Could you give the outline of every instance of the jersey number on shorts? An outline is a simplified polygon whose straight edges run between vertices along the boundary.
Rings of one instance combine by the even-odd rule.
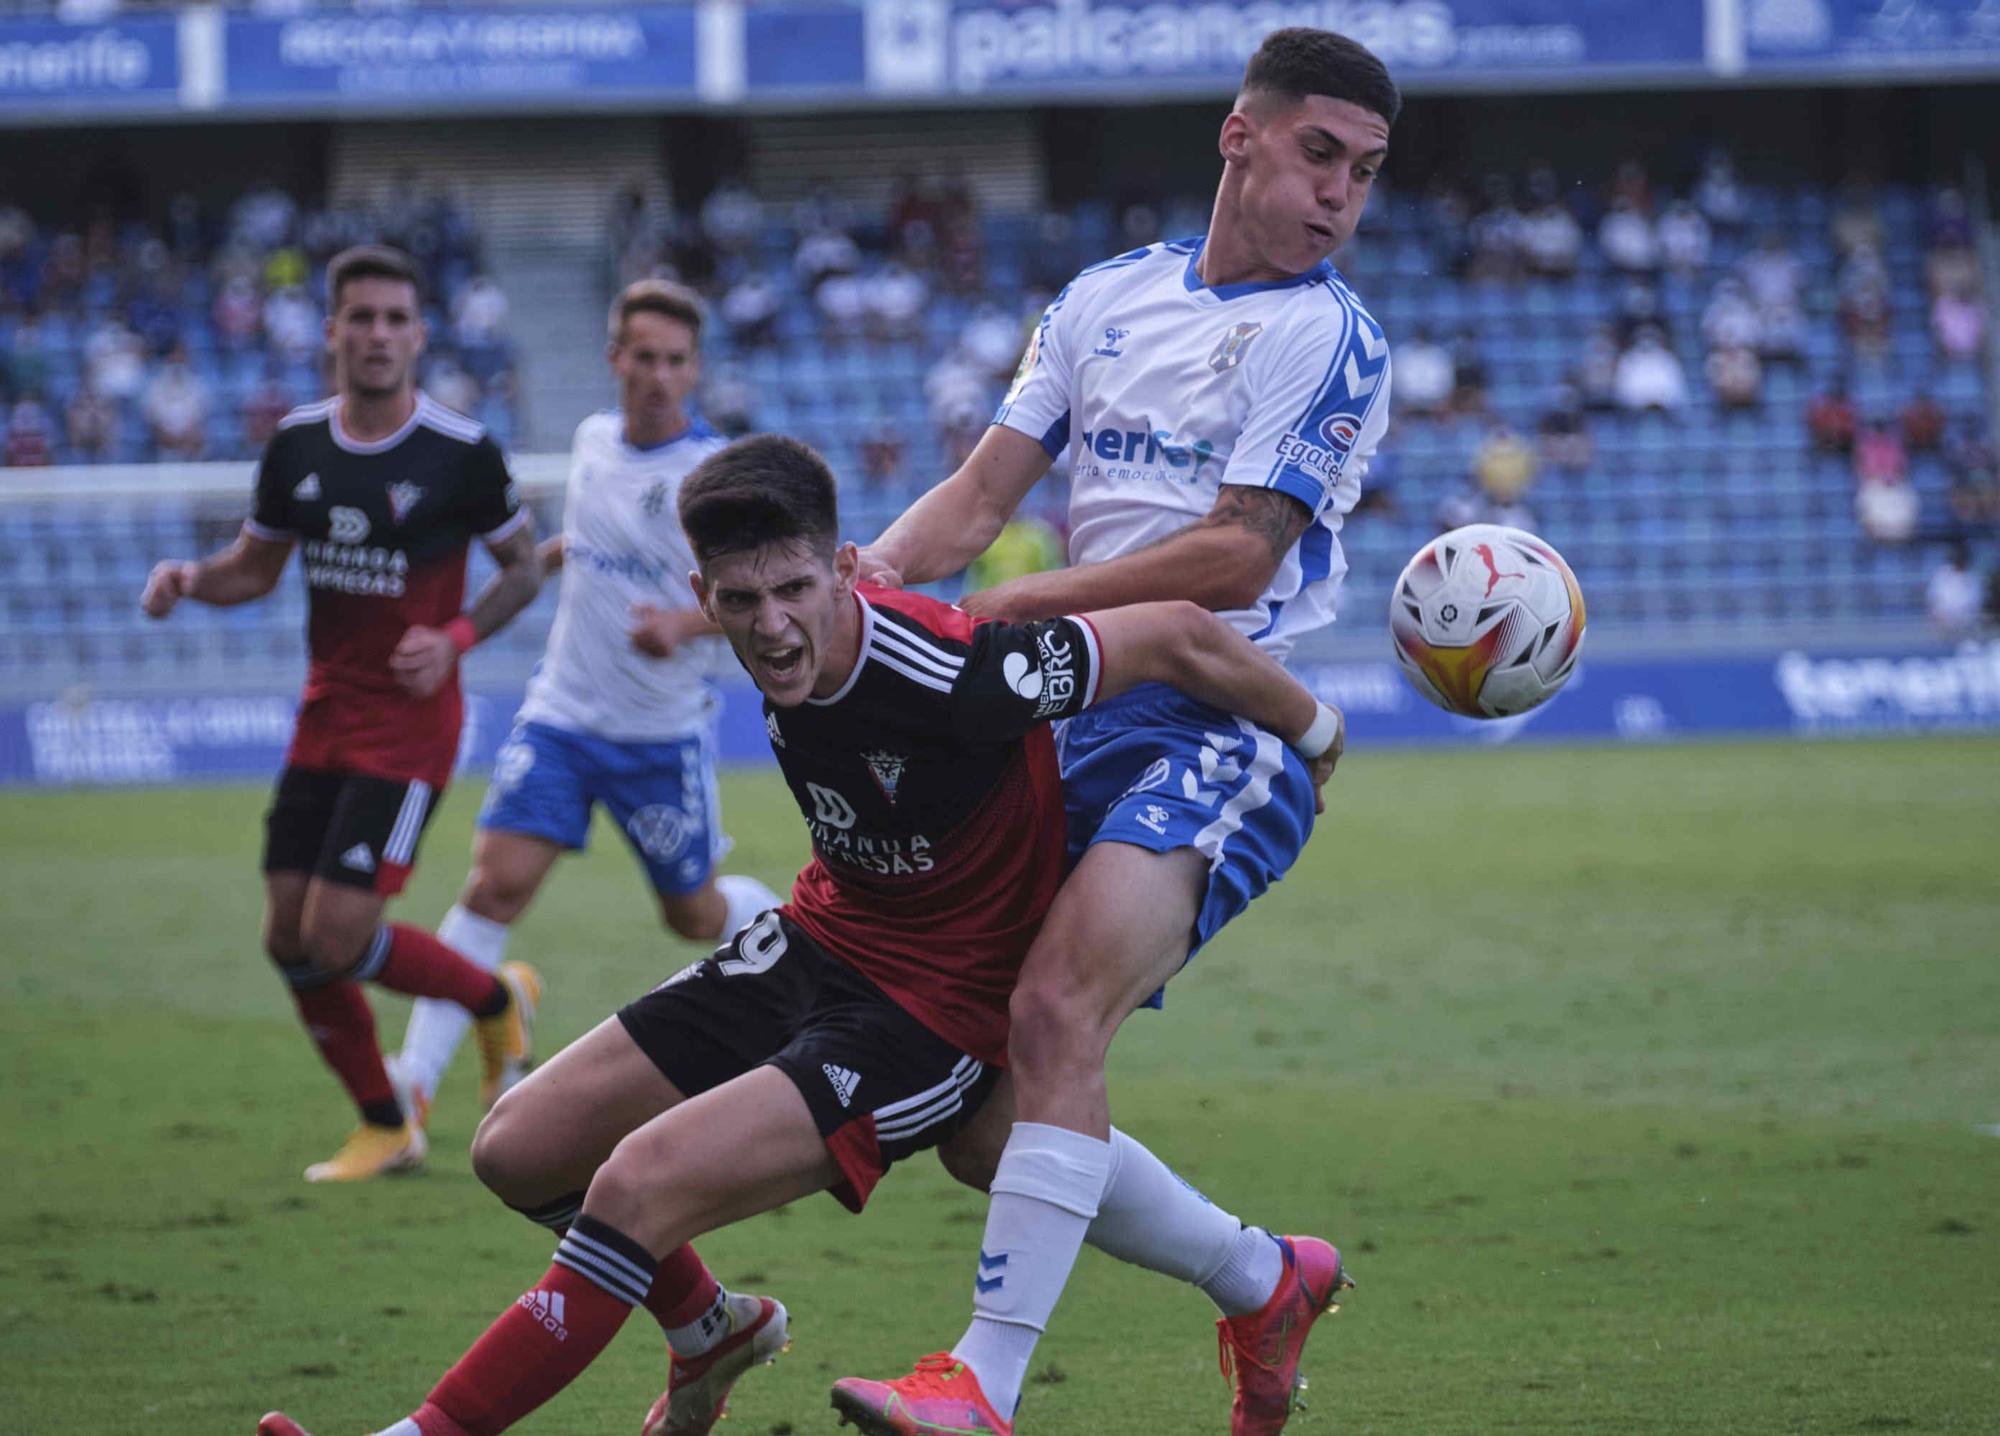
[[[741,933],[732,946],[729,955],[716,959],[716,971],[725,976],[760,974],[768,970],[785,954],[787,943],[777,912],[774,908],[763,913]]]

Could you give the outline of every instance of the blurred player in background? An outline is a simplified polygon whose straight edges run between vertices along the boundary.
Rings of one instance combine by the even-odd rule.
[[[1020,623],[978,621],[936,600],[856,583],[858,551],[840,543],[833,477],[815,452],[772,435],[741,441],[708,460],[682,487],[681,514],[700,564],[701,601],[761,690],[774,753],[813,839],[814,855],[787,902],[581,1039],[501,1100],[475,1141],[475,1167],[507,1202],[563,1234],[552,1264],[388,1436],[491,1436],[525,1417],[583,1372],[640,1304],[664,1327],[673,1356],[669,1387],[643,1424],[644,1436],[700,1436],[714,1425],[733,1381],[783,1348],[787,1316],[774,1300],[725,1292],[687,1243],[704,1232],[825,1189],[858,1212],[889,1165],[952,1134],[990,1091],[1007,1042],[1007,992],[1065,872],[1063,799],[1048,724],[1144,682],[1164,682],[1245,712],[1296,744],[1311,785],[1325,782],[1339,754],[1339,716],[1225,624],[1181,602]],[[290,1417],[268,1414],[259,1436],[301,1436]]]
[[[287,414],[261,458],[252,513],[232,546],[201,561],[162,561],[151,573],[140,602],[148,615],[163,619],[183,597],[225,607],[261,598],[275,588],[295,544],[304,543],[310,664],[296,730],[266,823],[264,944],[293,992],[302,1022],[360,1111],[361,1124],[333,1158],[306,1169],[307,1180],[357,1180],[418,1164],[426,1151],[423,1129],[392,1090],[361,981],[455,1004],[479,1023],[483,1061],[491,1074],[526,1065],[538,982],[518,963],[494,974],[417,928],[382,922],[385,905],[407,882],[423,832],[452,773],[462,721],[458,658],[513,618],[537,594],[541,574],[530,516],[521,508],[500,449],[478,423],[435,403],[415,388],[415,365],[426,343],[416,268],[400,251],[367,245],[335,255],[328,268],[327,346],[335,361],[336,396]],[[469,540],[484,542],[500,569],[468,610],[460,613]]]
[[[1050,305],[993,424],[963,467],[917,502],[863,556],[863,576],[919,583],[953,574],[987,546],[1055,456],[1071,452],[1070,568],[1022,577],[962,601],[968,612],[1014,620],[1177,597],[1221,613],[1275,658],[1330,619],[1344,563],[1336,534],[1387,423],[1390,360],[1384,335],[1328,259],[1353,233],[1384,157],[1401,98],[1382,63],[1361,45],[1324,30],[1273,31],[1253,57],[1218,142],[1225,166],[1207,235],[1132,251],[1085,270]],[[1234,1433],[1275,1432],[1286,1423],[1305,1336],[1345,1281],[1338,1251],[1320,1238],[1276,1238],[1215,1207],[1111,1128],[1103,1064],[1115,1030],[1229,920],[1289,868],[1310,831],[1315,807],[1307,768],[1273,735],[1159,687],[1140,689],[1067,724],[1061,741],[1070,843],[1079,860],[1021,972],[1008,1051],[1016,1120],[994,1167],[972,1148],[994,1141],[1004,1099],[945,1153],[949,1167],[992,1191],[970,1326],[956,1347],[896,1382],[841,1381],[835,1395],[873,1412],[867,1430],[1009,1432],[1029,1360],[1085,1237],[1111,1254],[1196,1282],[1219,1306],[1223,1364],[1235,1372]]]
[[[666,927],[685,939],[714,943],[781,901],[755,878],[714,874],[727,843],[720,828],[715,769],[711,645],[694,641],[717,632],[696,607],[686,580],[695,565],[679,523],[677,503],[681,479],[725,442],[685,408],[700,379],[701,302],[683,287],[649,278],[628,286],[611,305],[608,352],[622,407],[584,419],[575,434],[562,533],[541,545],[544,569],[562,573],[560,601],[547,649],[496,763],[464,891],[438,928],[438,938],[488,971],[500,969],[511,929],[563,852],[584,849],[594,806],[601,803],[617,821],[656,892]],[[391,1070],[422,1120],[470,1018],[450,1001],[418,1001]],[[483,1102],[489,1107],[515,1072],[484,1083]]]

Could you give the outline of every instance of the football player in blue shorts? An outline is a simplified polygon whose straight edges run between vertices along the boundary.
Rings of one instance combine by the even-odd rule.
[[[440,940],[488,970],[500,967],[511,930],[562,853],[584,848],[595,806],[602,805],[617,822],[656,893],[666,927],[687,940],[713,943],[728,937],[781,900],[756,878],[715,872],[728,846],[720,825],[712,729],[715,694],[710,678],[724,651],[687,589],[694,562],[676,513],[683,478],[726,442],[685,408],[700,376],[701,303],[683,287],[649,278],[627,286],[610,308],[608,354],[622,406],[584,419],[575,434],[562,533],[541,546],[545,569],[562,573],[559,605],[547,649],[495,765],[465,888],[437,930]],[[421,1122],[469,1021],[458,1006],[428,999],[415,1004],[402,1049],[389,1065],[406,1110]],[[486,1107],[523,1075],[522,1064],[487,1065],[481,1085]]]
[[[1224,168],[1207,233],[1124,253],[1085,270],[1049,305],[995,421],[967,461],[863,551],[863,577],[916,584],[957,573],[990,542],[1049,464],[1067,451],[1071,464],[1070,569],[1027,575],[963,600],[968,611],[1015,621],[1154,600],[1193,599],[1282,660],[1300,636],[1331,621],[1344,563],[1337,535],[1388,420],[1388,342],[1329,258],[1353,233],[1385,156],[1401,98],[1384,65],[1363,46],[1332,32],[1297,28],[1274,31],[1256,52],[1218,140]],[[1111,1126],[1103,1065],[1116,1029],[1224,925],[1290,867],[1313,826],[1314,793],[1305,767],[1274,734],[1159,686],[1138,688],[1069,721],[1059,740],[1075,869],[1055,902],[1011,999],[1012,1123],[994,1164],[1005,1094],[944,1152],[953,1172],[992,1191],[969,1329],[955,1347],[893,1383],[847,1379],[834,1388],[845,1409],[871,1410],[871,1432],[931,1431],[915,1412],[950,1412],[951,1430],[1009,1432],[1028,1362],[1082,1243],[1198,1284],[1217,1304],[1225,1370],[1233,1368],[1235,1436],[1280,1431],[1291,1409],[1304,1339],[1346,1281],[1337,1249],[1317,1237],[1276,1237],[1212,1205]]]

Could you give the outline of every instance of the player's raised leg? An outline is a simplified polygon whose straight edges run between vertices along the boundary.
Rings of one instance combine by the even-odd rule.
[[[663,1260],[700,1233],[828,1187],[841,1177],[799,1090],[778,1068],[761,1067],[658,1116],[622,1140],[594,1176],[581,1212],[558,1245],[552,1264],[441,1379],[422,1406],[384,1436],[490,1436],[518,1422],[564,1388],[603,1351],[635,1306],[646,1304],[658,1282],[681,1279]],[[662,1430],[705,1430],[706,1426],[666,1427]]]

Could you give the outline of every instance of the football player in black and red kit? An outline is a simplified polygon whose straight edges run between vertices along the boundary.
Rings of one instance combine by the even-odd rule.
[[[231,547],[200,561],[162,561],[151,573],[141,601],[145,613],[163,619],[183,597],[222,606],[260,599],[275,587],[295,546],[303,545],[310,664],[293,742],[266,821],[266,950],[288,982],[307,1030],[359,1109],[361,1122],[334,1158],[307,1168],[308,1180],[355,1180],[418,1164],[424,1155],[423,1132],[388,1079],[361,981],[372,980],[400,993],[455,1000],[477,1016],[488,1080],[496,1089],[525,1069],[538,980],[522,965],[487,973],[418,928],[382,922],[385,901],[403,888],[415,859],[418,841],[451,774],[463,718],[457,658],[513,618],[538,592],[540,573],[530,515],[522,509],[500,450],[478,423],[436,404],[414,386],[425,335],[415,267],[400,251],[371,246],[344,251],[329,263],[327,341],[336,372],[336,397],[295,410],[283,420],[260,461],[252,514]],[[476,536],[501,567],[470,608],[461,613],[468,545]]]
[[[710,457],[683,482],[679,511],[700,565],[695,592],[763,693],[770,742],[812,837],[814,855],[786,902],[577,1041],[500,1100],[474,1141],[474,1169],[505,1202],[562,1234],[552,1265],[438,1383],[425,1404],[382,1436],[490,1436],[525,1416],[582,1372],[638,1304],[660,1322],[672,1353],[668,1386],[644,1422],[645,1436],[698,1436],[711,1430],[733,1380],[783,1347],[787,1314],[773,1299],[725,1292],[687,1243],[704,1232],[825,1189],[857,1212],[888,1165],[951,1136],[985,1097],[1006,1057],[1008,992],[1065,870],[1064,810],[1049,723],[1142,682],[1164,682],[1288,736],[1324,783],[1340,750],[1340,718],[1220,619],[1189,603],[1163,603],[1020,624],[980,621],[933,599],[857,583],[857,549],[839,544],[833,478],[816,453],[786,438],[746,439]],[[295,1421],[273,1412],[260,1425],[261,1436],[301,1436]]]

